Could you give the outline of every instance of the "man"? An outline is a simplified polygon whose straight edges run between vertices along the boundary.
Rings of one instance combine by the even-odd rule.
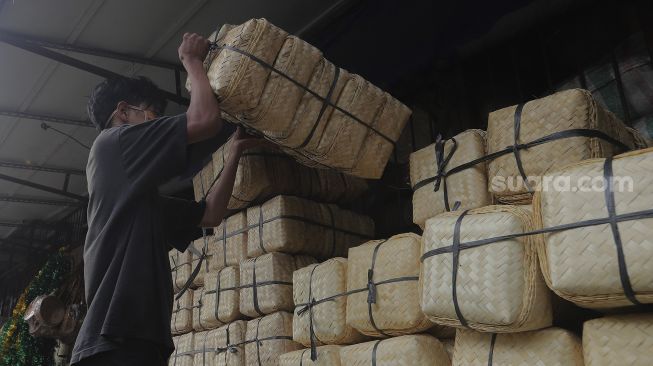
[[[214,227],[222,221],[232,191],[239,158],[243,150],[262,144],[261,140],[249,138],[239,128],[232,138],[232,150],[218,181],[202,202],[187,201],[159,196],[158,186],[186,170],[188,145],[213,137],[221,130],[220,110],[202,65],[210,43],[196,34],[184,34],[178,53],[193,85],[190,103],[186,113],[171,117],[159,117],[167,105],[154,84],[146,78],[125,78],[104,81],[95,88],[89,100],[88,110],[91,120],[101,130],[90,151],[87,167],[89,197],[88,214],[88,230],[84,250],[84,277],[88,311],[74,346],[71,363],[78,365],[165,365],[174,348],[170,331],[173,292],[167,252],[170,244],[182,252],[197,235],[198,227]]]

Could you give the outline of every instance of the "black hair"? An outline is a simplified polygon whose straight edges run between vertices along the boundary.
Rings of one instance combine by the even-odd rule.
[[[93,90],[87,104],[87,112],[92,122],[99,131],[109,127],[109,118],[120,101],[124,101],[132,105],[137,106],[141,104],[145,104],[154,111],[157,115],[161,115],[165,109],[167,104],[166,100],[161,94],[159,89],[149,78],[142,76],[132,78],[128,77],[113,78],[105,80],[96,86]]]

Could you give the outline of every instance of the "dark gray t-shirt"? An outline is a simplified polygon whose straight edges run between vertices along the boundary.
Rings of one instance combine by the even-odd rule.
[[[126,125],[103,130],[95,140],[91,149],[86,170],[89,190],[88,229],[84,250],[84,269],[85,291],[88,311],[74,346],[71,364],[97,353],[116,348],[116,341],[139,340],[161,345],[163,354],[168,355],[174,350],[170,330],[173,292],[167,252],[171,246],[183,251],[193,239],[202,234],[198,227],[204,212],[204,203],[159,196],[158,186],[169,179],[184,172],[187,162],[187,137],[186,114],[172,117],[164,117],[136,125]]]

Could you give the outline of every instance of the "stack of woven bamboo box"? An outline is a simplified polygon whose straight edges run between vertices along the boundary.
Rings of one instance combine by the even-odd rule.
[[[263,19],[252,19],[240,25],[226,25],[209,37],[215,46],[205,61],[209,80],[227,119],[259,131],[290,154],[307,165],[332,168],[364,178],[380,178],[397,140],[411,113],[405,105],[359,76],[338,67],[325,59],[320,51],[306,42],[291,35]]]
[[[653,303],[653,240],[653,173],[653,149],[647,149],[639,135],[597,104],[587,91],[567,90],[541,99],[491,112],[487,132],[470,130],[411,154],[411,180],[414,190],[414,222],[423,228],[420,277],[420,307],[429,320],[437,324],[457,328],[452,361],[454,365],[522,364],[527,365],[647,365],[653,363],[653,315],[648,304]],[[585,322],[582,338],[568,330],[553,327],[552,293],[581,307],[602,310],[621,308],[633,315],[601,317]]]
[[[334,171],[305,167],[285,157],[281,151],[253,149],[244,153],[240,160],[230,208],[239,209],[208,234],[190,244],[187,252],[170,251],[170,261],[176,295],[170,327],[175,338],[176,349],[170,360],[170,365],[278,365],[280,355],[301,348],[293,339],[293,272],[321,260],[346,255],[350,247],[374,237],[374,224],[371,219],[328,202],[346,203],[358,196],[367,186],[363,180]],[[195,194],[198,199],[205,197],[220,174],[231,148],[228,143],[213,154],[212,161],[193,179]]]
[[[293,341],[293,272],[317,261],[314,257],[323,259],[346,253],[349,247],[373,237],[374,225],[371,219],[331,204],[324,204],[292,196],[278,196],[258,206],[252,206],[227,218],[211,234],[193,242],[186,253],[170,252],[175,290],[180,290],[187,281],[191,287],[175,300],[171,326],[173,334],[177,336],[177,347],[169,364],[209,365],[230,363],[241,364],[278,365],[279,355],[300,348],[300,344]],[[197,272],[195,277],[191,279],[191,272]]]
[[[201,274],[192,281],[195,289],[178,298],[171,328],[179,335],[171,364],[208,365],[429,365],[566,365],[653,364],[653,318],[645,304],[653,304],[653,209],[653,150],[636,150],[646,146],[639,135],[597,104],[587,91],[574,89],[490,113],[487,131],[470,130],[411,154],[410,170],[415,223],[423,229],[423,236],[406,233],[375,241],[373,223],[365,217],[322,202],[342,201],[356,194],[351,180],[326,191],[294,172],[279,178],[266,169],[293,170],[270,160],[278,151],[257,151],[243,157],[230,207],[244,210],[226,219],[210,237],[194,242],[189,253],[170,254],[175,286],[180,288],[197,264]],[[409,112],[403,105],[362,79],[332,65],[313,47],[259,18],[237,26],[225,26],[213,36],[215,48],[206,61],[208,77],[228,119],[257,130],[305,165],[332,168],[365,178],[379,178]],[[582,339],[570,330],[552,326],[556,317],[552,304],[556,295],[586,309],[626,308],[631,314],[596,318],[585,323]],[[193,180],[198,199],[218,176],[228,153],[227,146],[213,155],[213,161]],[[614,189],[623,176],[632,180],[632,189]],[[586,186],[601,181],[607,191]]]

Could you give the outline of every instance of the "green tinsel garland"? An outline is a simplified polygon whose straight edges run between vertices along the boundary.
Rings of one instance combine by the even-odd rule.
[[[49,339],[32,337],[28,331],[28,325],[23,319],[27,305],[38,296],[51,293],[59,287],[65,277],[70,271],[70,260],[60,251],[50,258],[30,283],[21,296],[12,313],[12,317],[5,323],[0,332],[0,366],[48,366],[53,364],[53,355],[55,340]]]

